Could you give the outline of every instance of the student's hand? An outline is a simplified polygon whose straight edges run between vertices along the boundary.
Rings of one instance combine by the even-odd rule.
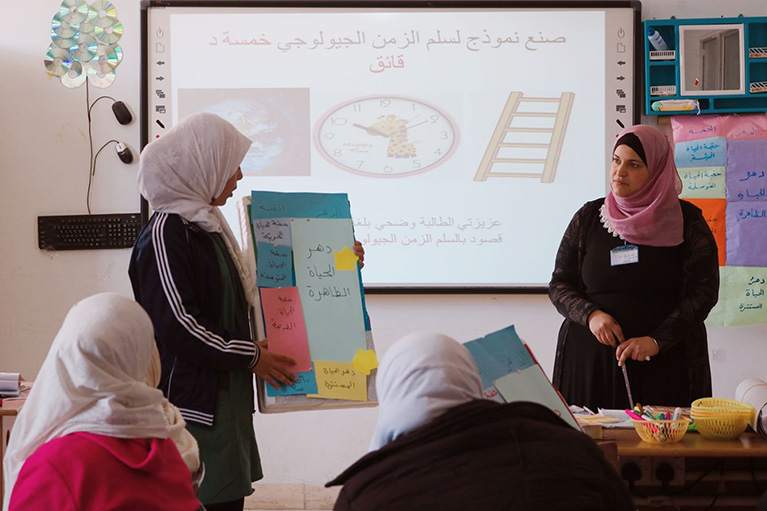
[[[639,361],[649,361],[651,357],[655,355],[660,351],[656,341],[652,337],[646,336],[629,339],[618,346],[616,352],[619,367],[623,365],[628,358]]]
[[[360,269],[364,267],[364,249],[362,246],[361,242],[355,240],[354,246],[353,247],[353,251],[355,254],[359,259],[359,265]]]
[[[273,353],[267,350],[267,343],[265,340],[256,342],[260,349],[260,356],[259,360],[253,369],[255,374],[277,389],[282,385],[291,386],[297,379],[294,373],[286,368],[285,365],[295,365],[296,361],[290,357],[284,355]]]
[[[600,310],[596,310],[589,315],[588,322],[589,329],[600,343],[614,347],[619,343],[623,343],[624,339],[622,329],[615,319],[610,315]]]

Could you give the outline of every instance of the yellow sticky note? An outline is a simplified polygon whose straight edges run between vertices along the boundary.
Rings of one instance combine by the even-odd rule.
[[[314,360],[314,366],[318,392],[307,396],[320,398],[359,401],[367,401],[367,377],[359,371],[353,368],[350,362],[319,361]]]
[[[340,271],[345,271],[354,270],[357,268],[356,264],[359,259],[357,255],[347,246],[340,251],[334,252],[336,269]]]
[[[378,367],[378,363],[376,355],[373,350],[364,350],[358,349],[356,354],[351,364],[354,369],[356,369],[366,375],[370,374],[371,370]]]

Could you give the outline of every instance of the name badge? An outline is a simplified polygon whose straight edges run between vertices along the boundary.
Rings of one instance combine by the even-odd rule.
[[[639,255],[638,246],[627,244],[611,249],[610,254],[610,258],[611,266],[614,266],[637,263],[639,260]]]

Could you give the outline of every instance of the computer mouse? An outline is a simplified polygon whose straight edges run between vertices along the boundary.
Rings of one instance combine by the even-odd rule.
[[[132,116],[126,105],[121,101],[117,101],[112,105],[112,109],[117,119],[120,124],[125,125],[129,124],[132,120]]]
[[[125,145],[121,142],[116,142],[116,148],[117,154],[119,158],[123,163],[130,164],[133,160],[133,156],[131,150]]]

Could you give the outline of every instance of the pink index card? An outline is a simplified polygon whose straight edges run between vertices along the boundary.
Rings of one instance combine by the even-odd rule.
[[[289,369],[295,373],[312,371],[311,362],[304,316],[297,287],[283,287],[281,288],[261,288],[261,299],[269,351],[289,356],[296,360],[296,364]]]

